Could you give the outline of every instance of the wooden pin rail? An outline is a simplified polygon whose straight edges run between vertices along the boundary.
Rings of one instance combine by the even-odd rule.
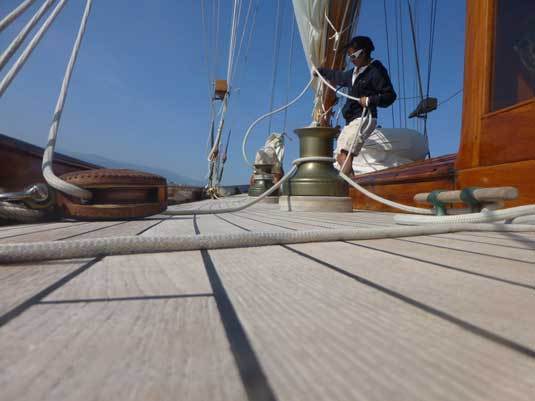
[[[481,203],[487,203],[498,202],[508,200],[515,200],[518,196],[518,190],[513,187],[495,187],[493,188],[482,188],[474,189],[472,193],[474,198]],[[446,191],[438,193],[436,197],[437,200],[444,203],[455,203],[462,202],[461,195],[462,190],[455,190],[451,191]],[[414,196],[414,201],[421,203],[430,203],[428,200],[430,193],[419,193]]]

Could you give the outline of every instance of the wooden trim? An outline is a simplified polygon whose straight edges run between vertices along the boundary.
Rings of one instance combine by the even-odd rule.
[[[480,155],[479,166],[489,166],[518,161],[535,159],[535,129],[533,128],[535,124],[535,101],[531,101],[518,106],[511,109],[506,112],[499,113],[487,118],[482,118],[482,129],[485,134],[480,139]]]
[[[479,165],[479,146],[481,134],[481,116],[490,110],[490,95],[492,68],[494,18],[495,12],[496,0],[467,0],[465,52],[465,70],[463,104],[463,111],[460,146],[456,163],[456,168],[469,168]]]
[[[411,163],[401,166],[356,176],[353,180],[362,185],[377,185],[400,184],[410,184],[418,182],[430,181],[434,181],[438,179],[448,179],[454,177],[454,169],[455,155],[453,154],[427,160]]]
[[[522,108],[527,105],[530,105],[531,103],[535,103],[535,98],[532,98],[508,107],[506,108],[500,109],[496,111],[487,113],[482,116],[483,119],[488,118],[512,111]]]
[[[512,186],[517,188],[519,192],[519,196],[517,200],[505,202],[505,206],[510,207],[528,204],[533,204],[535,201],[535,182],[532,178],[535,171],[535,160],[523,161],[490,166],[480,167],[458,171],[455,183],[456,189],[460,189],[473,186],[487,187],[508,186]]]
[[[11,191],[18,191],[32,184],[45,181],[42,175],[41,168],[43,149],[37,146],[12,138],[0,134],[0,190]],[[54,153],[54,158],[53,167],[56,174],[61,175],[65,173],[80,170],[97,169],[102,167],[58,153]]]
[[[0,148],[8,149],[31,156],[39,158],[42,158],[43,152],[43,148],[18,139],[13,138],[2,134],[0,134]],[[57,162],[74,167],[81,170],[103,168],[99,166],[91,163],[89,163],[60,153],[54,152],[54,162]]]

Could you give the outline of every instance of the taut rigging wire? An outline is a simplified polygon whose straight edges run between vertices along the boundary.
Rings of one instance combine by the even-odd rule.
[[[288,69],[288,75],[286,91],[286,104],[289,100],[289,93],[291,81],[292,66],[294,41],[295,35],[295,26],[296,24],[295,17],[292,16],[292,20],[290,46],[289,52]],[[287,123],[287,113],[288,109],[284,109],[283,124],[283,133],[286,133]]]
[[[284,9],[281,5],[281,0],[277,0],[276,19],[273,53],[273,65],[271,87],[270,99],[269,106],[269,112],[273,111],[274,104],[275,90],[277,78],[278,68],[278,60],[280,51],[280,47],[282,28],[282,20],[284,12],[283,13]],[[268,126],[268,136],[271,132],[272,120],[272,116],[270,115]]]
[[[389,35],[388,22],[388,18],[387,11],[386,0],[383,0],[384,10],[384,17],[386,34],[387,48],[387,57],[389,73],[391,72],[391,66],[390,45]],[[394,107],[391,108],[392,118],[392,124],[394,128],[395,126]]]

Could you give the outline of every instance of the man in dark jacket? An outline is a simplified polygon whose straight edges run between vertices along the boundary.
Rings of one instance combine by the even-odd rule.
[[[343,172],[348,175],[353,173],[352,165],[354,157],[360,152],[365,141],[374,130],[377,124],[377,107],[388,107],[395,101],[396,95],[387,71],[380,61],[371,58],[371,53],[375,48],[370,38],[365,36],[357,36],[352,39],[346,47],[348,56],[355,67],[346,71],[339,71],[322,68],[317,69],[320,74],[336,85],[349,88],[348,94],[360,100],[347,99],[342,111],[347,124],[342,131],[338,139],[336,159],[341,169],[348,157],[349,159]],[[369,109],[373,121],[370,126],[362,127],[362,133],[360,127],[363,122],[361,116],[365,107]]]

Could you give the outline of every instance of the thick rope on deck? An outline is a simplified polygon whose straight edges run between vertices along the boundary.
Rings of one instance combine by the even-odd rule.
[[[504,221],[513,220],[522,217],[535,215],[535,205],[525,205],[523,206],[513,207],[505,209],[495,210],[485,210],[481,212],[455,215],[439,216],[406,215],[404,214],[395,215],[394,220],[397,224],[404,225],[411,225],[448,224],[453,225],[458,224],[485,223],[489,223],[497,221]]]
[[[395,227],[368,229],[343,229],[315,230],[284,232],[256,232],[221,234],[209,234],[155,237],[129,236],[110,238],[91,239],[0,245],[0,263],[10,263],[105,256],[162,252],[168,252],[253,247],[289,244],[340,241],[350,241],[389,238],[394,238],[451,233],[463,231],[492,232],[535,232],[535,226],[494,224],[456,224],[419,227]]]

